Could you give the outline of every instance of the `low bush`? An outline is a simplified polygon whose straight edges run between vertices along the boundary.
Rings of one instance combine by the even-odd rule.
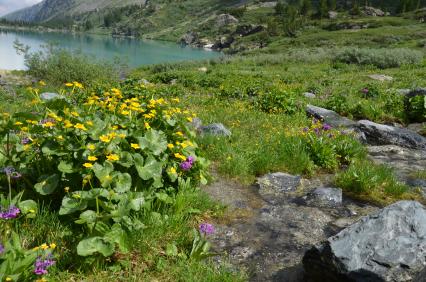
[[[118,80],[120,71],[123,71],[120,65],[99,61],[95,61],[90,57],[79,52],[72,52],[58,48],[52,45],[47,45],[42,51],[36,52],[32,52],[27,48],[20,47],[20,51],[24,53],[25,61],[26,66],[30,75],[37,78],[41,78],[51,84],[60,85],[66,82],[73,81],[78,81],[86,85],[93,84],[100,84],[113,83]]]
[[[414,64],[418,64],[422,62],[423,57],[423,53],[419,51],[408,49],[399,48],[397,49],[381,49],[359,48],[345,48],[336,54],[334,61],[350,64],[367,65],[371,65],[382,69],[386,68],[390,68],[399,67],[403,65]]]
[[[426,95],[415,95],[417,96],[406,97],[404,102],[405,110],[406,115],[409,122],[422,122],[426,121]]]

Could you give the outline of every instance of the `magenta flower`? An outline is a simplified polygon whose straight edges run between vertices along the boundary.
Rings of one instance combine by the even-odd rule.
[[[4,251],[5,249],[3,245],[0,243],[0,256]]]
[[[328,124],[324,124],[322,127],[322,128],[324,131],[328,131],[332,129],[332,126]]]
[[[369,93],[369,89],[368,88],[364,88],[360,91],[364,94],[368,94]]]
[[[0,213],[0,219],[6,219],[4,220],[12,219],[16,218],[20,213],[20,209],[13,205],[11,206],[10,206],[8,210],[4,211],[3,209]]]
[[[55,264],[55,261],[50,258],[44,259],[43,259],[40,257],[38,257],[34,265],[34,274],[39,275],[44,275],[48,273],[47,269],[54,264]]]
[[[202,223],[201,225],[200,223],[199,229],[200,233],[204,234],[205,235],[210,235],[214,233],[215,231],[215,229],[213,225],[208,223]]]
[[[192,167],[195,161],[195,158],[193,156],[189,156],[186,161],[185,161],[180,164],[180,168],[184,171],[189,171]]]

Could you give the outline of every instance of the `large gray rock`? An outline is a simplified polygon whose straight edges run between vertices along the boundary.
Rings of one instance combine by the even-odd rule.
[[[338,16],[338,12],[334,11],[329,11],[328,14],[329,19],[336,19]]]
[[[198,33],[194,32],[188,32],[182,36],[180,40],[181,44],[188,45],[192,45],[197,43],[199,38],[199,37]]]
[[[364,15],[371,16],[377,16],[382,17],[386,15],[385,12],[380,9],[369,6],[366,6],[362,8],[362,12]]]
[[[286,193],[296,191],[301,184],[301,177],[292,175],[285,173],[279,172],[268,174],[257,179],[257,184],[259,189],[259,193],[262,197],[262,198],[270,203],[274,204],[280,201],[281,199],[286,197]]]
[[[380,124],[376,123],[366,120],[362,120],[358,122],[356,127],[364,134],[368,144],[373,145],[395,145],[408,148],[419,149],[426,149],[426,138],[410,130],[403,128],[399,128],[387,125]]]
[[[420,203],[413,201],[400,201],[383,209],[376,213],[363,218],[334,236],[329,238],[322,244],[315,246],[305,253],[303,260],[304,267],[307,275],[312,281],[326,281],[330,282],[345,281],[368,282],[379,281],[425,281],[426,267],[426,209]]]
[[[214,123],[204,126],[200,126],[199,129],[202,135],[207,135],[224,136],[229,137],[233,134],[221,123]]]
[[[341,116],[335,112],[334,111],[315,106],[311,105],[307,105],[306,111],[308,115],[324,121],[326,123],[334,127],[351,127],[355,126],[355,122],[347,118]]]
[[[322,187],[316,189],[308,194],[306,198],[306,203],[311,206],[324,207],[334,207],[338,206],[342,204],[342,190],[338,188],[330,188]]]
[[[373,75],[369,75],[368,77],[374,80],[377,80],[383,82],[388,81],[392,81],[393,79],[393,77],[381,74],[371,74]]]
[[[240,22],[239,21],[238,19],[233,16],[229,14],[220,14],[222,15],[218,15],[216,19],[216,25],[219,27],[221,27],[236,23]]]

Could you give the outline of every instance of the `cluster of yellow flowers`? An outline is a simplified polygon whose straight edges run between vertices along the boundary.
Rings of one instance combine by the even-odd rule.
[[[50,249],[53,250],[58,246],[54,243],[48,244],[44,243],[39,246],[33,248],[34,251],[42,250],[46,250]]]

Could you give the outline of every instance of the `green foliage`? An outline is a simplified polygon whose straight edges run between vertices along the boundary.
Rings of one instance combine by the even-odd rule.
[[[110,64],[105,62],[97,62],[79,52],[72,53],[66,50],[58,48],[52,45],[48,45],[43,51],[35,52],[31,52],[28,49],[25,53],[25,64],[28,69],[28,73],[34,77],[41,78],[52,84],[59,85],[71,81],[78,81],[87,85],[92,84],[112,83],[118,80],[118,72],[120,68],[114,67]]]
[[[422,61],[423,57],[423,53],[415,50],[405,49],[368,49],[364,48],[360,49],[356,48],[347,48],[340,51],[336,56],[334,60],[338,62],[341,62],[349,64],[372,65],[382,69],[386,68],[390,68],[399,67],[403,65],[410,64],[418,64]]]
[[[426,95],[417,95],[410,97],[406,97],[404,102],[405,106],[405,112],[407,116],[408,121],[411,122],[422,122],[426,121]]]
[[[265,93],[264,92],[255,97],[253,101],[253,107],[267,113],[282,113],[290,115],[294,114],[302,109],[304,105],[300,103],[297,103],[297,95],[293,91],[289,90],[283,90],[273,89]]]
[[[352,163],[347,170],[341,173],[336,176],[336,185],[350,192],[358,194],[365,194],[370,195],[379,194],[385,196],[400,196],[408,191],[408,187],[405,185],[397,181],[396,177],[393,172],[389,167],[382,165],[376,165],[366,161]]]

